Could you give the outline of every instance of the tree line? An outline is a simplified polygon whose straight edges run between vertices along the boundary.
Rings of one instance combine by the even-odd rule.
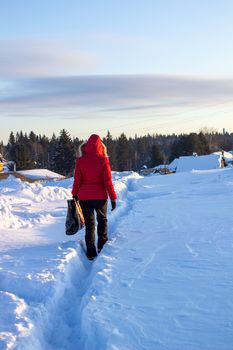
[[[203,155],[222,150],[228,151],[233,149],[233,133],[221,133],[206,130],[198,133],[163,135],[157,134],[141,136],[127,137],[123,132],[118,138],[113,138],[109,130],[103,140],[104,144],[106,145],[112,170],[119,171],[133,170],[138,171],[144,166],[153,167],[162,164],[169,164],[173,159],[181,156],[194,154]],[[28,134],[21,131],[15,134],[11,131],[7,145],[0,144],[0,152],[7,160],[16,162],[17,170],[23,170],[37,168],[46,168],[67,176],[73,175],[74,165],[79,146],[85,141],[76,137],[72,139],[67,131],[63,129],[57,137],[54,133],[51,139],[44,135],[37,135],[32,131]]]

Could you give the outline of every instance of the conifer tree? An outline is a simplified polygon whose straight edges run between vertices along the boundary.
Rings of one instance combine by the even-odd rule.
[[[11,132],[9,138],[8,144],[12,145],[15,144],[16,140],[13,132]]]
[[[74,146],[71,138],[68,132],[64,129],[62,129],[60,133],[60,136],[56,145],[54,157],[53,155],[54,169],[54,170],[63,175],[69,175],[73,174],[73,172],[75,164],[75,157]]]
[[[202,155],[209,154],[210,152],[210,147],[207,139],[203,133],[201,131],[198,135],[199,141],[199,154]]]
[[[136,170],[137,170],[141,169],[144,165],[148,166],[150,161],[150,151],[148,145],[148,143],[146,137],[141,137],[136,140],[136,157],[135,155],[136,161]]]
[[[150,155],[150,167],[154,167],[160,165],[164,163],[164,155],[162,151],[160,146],[158,144],[154,144],[153,146],[152,144]]]
[[[117,165],[116,150],[115,143],[109,130],[108,130],[106,138],[103,139],[103,141],[107,148],[107,153],[109,157],[109,159],[110,165],[112,170],[117,170]]]
[[[15,150],[15,158],[14,160],[16,164],[17,169],[19,170],[23,170],[30,169],[35,167],[35,164],[32,158],[32,150],[29,144],[25,142],[19,142],[21,143],[16,143]]]
[[[49,138],[44,135],[40,138],[40,140],[39,144],[37,141],[37,148],[38,158],[38,162],[39,162],[41,167],[46,168],[48,167],[49,157],[48,152],[49,154]]]
[[[119,138],[118,140],[116,152],[117,161],[118,169],[116,170],[121,171],[131,170],[130,146],[128,141],[127,138],[124,133],[122,133]]]
[[[29,135],[29,138],[30,142],[35,143],[39,140],[38,139],[36,135],[32,130]]]
[[[15,153],[16,139],[13,132],[11,132],[9,138],[7,146],[8,160],[13,161],[15,161],[16,154]]]
[[[55,155],[58,142],[58,140],[54,132],[52,136],[52,137],[49,143],[48,154],[48,169],[53,170],[55,170],[56,166],[55,165]]]

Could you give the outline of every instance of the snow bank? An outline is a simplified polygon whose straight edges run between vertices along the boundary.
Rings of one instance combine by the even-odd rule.
[[[23,227],[31,227],[36,224],[45,223],[53,216],[53,208],[50,212],[50,202],[64,200],[71,197],[70,189],[60,187],[44,186],[39,183],[30,184],[14,177],[10,176],[8,179],[0,181],[0,229],[7,228],[13,228],[17,229]]]

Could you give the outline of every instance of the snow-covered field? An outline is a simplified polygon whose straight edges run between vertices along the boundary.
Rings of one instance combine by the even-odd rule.
[[[83,240],[83,231],[68,238],[64,233],[64,223],[66,212],[66,201],[71,195],[72,179],[42,183],[28,184],[12,177],[0,182],[0,349],[39,350],[145,350],[229,350],[233,348],[233,204],[233,169],[189,172],[164,176],[154,175],[143,178],[134,173],[114,173],[113,177],[118,196],[118,206],[114,212],[109,211],[109,241],[93,263],[87,260],[79,242]]]

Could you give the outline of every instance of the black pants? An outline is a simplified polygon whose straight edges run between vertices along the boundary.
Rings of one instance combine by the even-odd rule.
[[[107,200],[79,200],[82,209],[85,221],[85,238],[87,249],[87,255],[96,255],[95,240],[95,211],[97,218],[97,224],[98,244],[97,242],[98,251],[100,251],[108,239],[107,224]]]

